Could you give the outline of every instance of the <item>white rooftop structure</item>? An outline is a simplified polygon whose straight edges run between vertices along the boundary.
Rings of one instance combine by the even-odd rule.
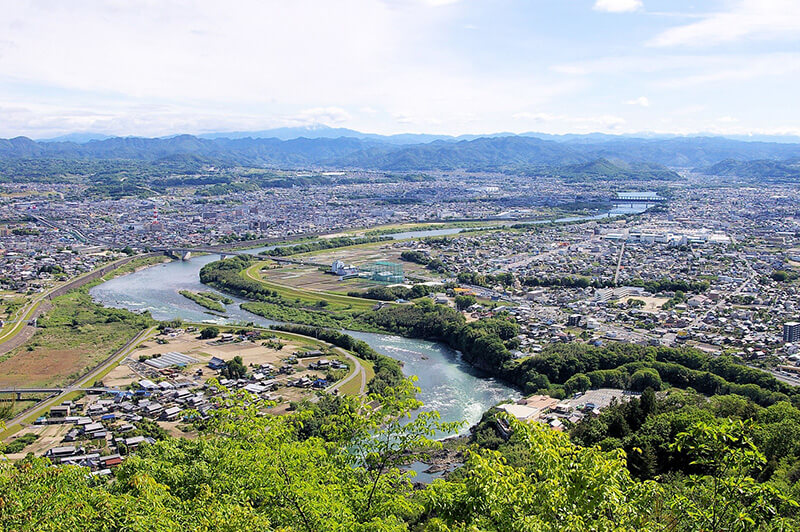
[[[184,366],[198,362],[198,360],[178,352],[168,352],[170,353],[165,353],[158,357],[149,359],[144,362],[146,364],[157,369],[161,369],[173,366]]]

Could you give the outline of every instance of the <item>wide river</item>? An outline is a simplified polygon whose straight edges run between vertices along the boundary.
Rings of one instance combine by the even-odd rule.
[[[473,368],[461,360],[459,354],[443,344],[388,335],[348,331],[353,336],[365,341],[375,350],[402,362],[406,376],[416,375],[421,390],[417,397],[426,405],[422,409],[438,410],[443,421],[466,421],[465,430],[480,419],[481,413],[502,400],[520,398],[519,392]],[[123,308],[138,312],[149,311],[156,320],[167,320],[177,318],[195,322],[210,321],[217,323],[254,323],[267,326],[276,323],[238,308],[243,300],[233,297],[237,304],[227,306],[227,319],[205,314],[204,309],[179,294],[179,290],[210,290],[199,282],[199,271],[203,265],[218,259],[217,255],[192,257],[190,261],[175,261],[143,269],[137,272],[118,277],[92,288],[89,292],[96,301],[110,307]],[[247,252],[256,253],[268,248],[257,248]]]
[[[348,331],[353,336],[365,341],[375,350],[402,362],[406,376],[416,375],[421,391],[417,397],[425,404],[424,409],[438,410],[443,421],[466,421],[465,429],[480,420],[481,413],[502,400],[520,398],[520,392],[486,375],[462,361],[458,353],[443,344],[388,335]],[[210,290],[199,282],[199,270],[206,264],[218,259],[217,255],[193,257],[190,261],[175,261],[151,267],[110,280],[91,289],[90,293],[96,301],[110,307],[123,308],[138,312],[149,311],[156,320],[182,319],[195,322],[210,321],[217,323],[254,323],[267,326],[274,322],[240,309],[237,304],[244,301],[234,297],[236,304],[228,306],[226,319],[207,314],[203,308],[179,294],[179,290]],[[413,231],[389,235],[396,239],[453,234],[462,231],[456,228],[428,231]],[[557,221],[572,221],[594,219],[633,212],[627,209],[616,209],[598,216],[565,218]],[[256,254],[270,247],[261,247],[247,251]]]

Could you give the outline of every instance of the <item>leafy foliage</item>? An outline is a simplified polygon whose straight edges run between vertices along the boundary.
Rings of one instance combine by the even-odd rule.
[[[693,420],[676,433],[666,450],[685,459],[686,475],[657,481],[638,479],[629,472],[630,452],[575,445],[566,434],[499,414],[513,435],[494,450],[484,446],[467,449],[465,465],[447,480],[438,479],[424,489],[415,491],[402,465],[441,448],[443,443],[432,439],[438,431],[453,431],[458,425],[442,423],[435,412],[424,412],[410,420],[408,414],[419,407],[412,381],[405,381],[368,398],[326,397],[316,404],[304,403],[285,416],[261,415],[271,405],[242,391],[221,395],[200,437],[190,440],[165,436],[152,445],[143,445],[114,470],[112,482],[93,478],[77,466],[50,466],[46,459],[29,458],[17,463],[0,461],[0,524],[4,530],[34,531],[91,530],[149,530],[414,531],[534,531],[639,530],[647,532],[711,530],[771,531],[796,529],[799,524],[796,499],[784,485],[758,480],[768,460],[755,443],[759,428],[747,421]],[[666,403],[643,415],[651,420],[656,410],[673,407]],[[725,412],[735,405],[718,404],[713,407]],[[782,415],[777,410],[764,417],[765,421]]]
[[[200,332],[200,339],[209,339],[216,338],[219,334],[219,328],[212,326],[203,328]]]

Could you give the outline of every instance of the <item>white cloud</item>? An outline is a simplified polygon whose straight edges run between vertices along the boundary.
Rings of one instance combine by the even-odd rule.
[[[800,72],[800,53],[780,53],[690,55],[684,54],[649,56],[643,55],[620,57],[609,57],[588,61],[559,64],[551,67],[553,71],[572,76],[588,76],[597,75],[605,77],[616,74],[646,74],[645,78],[651,86],[663,88],[676,88],[728,81],[742,81],[777,76],[787,76]]]
[[[91,132],[118,135],[160,136],[178,133],[201,133],[217,131],[258,130],[277,127],[319,124],[315,119],[319,114],[311,112],[288,116],[263,117],[229,112],[218,112],[202,108],[187,106],[146,104],[110,105],[98,110],[96,106],[70,106],[46,104],[19,104],[14,102],[0,101],[0,137],[11,137],[21,135],[37,138],[48,138],[68,132]]]
[[[554,133],[566,133],[570,132],[585,133],[599,131],[616,131],[626,122],[623,118],[608,114],[600,115],[577,116],[539,112],[530,112],[524,111],[513,114],[513,118],[525,123],[525,127],[542,128]]]
[[[587,27],[586,33],[570,39],[576,46],[559,46],[542,24],[564,33],[563,19],[525,21],[546,12],[538,8],[479,0],[292,0],[240,0],[223,4],[217,0],[109,0],[34,1],[4,3],[0,24],[0,136],[54,136],[63,132],[91,130],[111,134],[163,135],[178,132],[197,133],[218,130],[250,130],[321,123],[384,133],[405,131],[453,133],[538,130],[551,132],[644,130],[668,115],[675,128],[691,129],[699,124],[759,128],[800,120],[791,91],[800,81],[800,50],[762,43],[752,51],[727,48],[719,54],[640,47],[638,31],[607,40],[604,28]],[[789,42],[800,0],[723,0],[736,17],[736,35],[765,36],[769,26]],[[698,38],[720,14],[694,19],[648,19],[676,27],[656,37],[665,43],[711,42],[715,36]],[[646,11],[639,0],[595,0],[585,3],[605,12]],[[742,20],[743,6],[763,6],[763,19]],[[508,22],[509,34],[498,37],[487,29]],[[678,113],[686,105],[705,105],[703,113]],[[716,121],[717,117],[734,114],[742,121],[734,125]],[[650,113],[637,93],[657,103],[658,113]],[[476,19],[482,31],[468,33],[464,28]],[[627,49],[636,56],[613,56]],[[625,106],[626,99],[641,107]]]
[[[648,98],[644,96],[640,96],[640,97],[623,102],[628,105],[632,105],[644,107],[649,107],[650,103]]]
[[[398,126],[390,117],[405,113],[409,129],[421,130],[435,121],[458,134],[467,123],[463,110],[470,109],[489,128],[504,126],[492,121],[526,105],[538,105],[583,85],[581,80],[558,80],[553,73],[509,68],[487,77],[462,55],[464,51],[441,41],[445,32],[464,23],[456,14],[462,4],[449,0],[344,0],[333,2],[314,0],[243,0],[224,4],[214,0],[181,0],[175,3],[152,0],[118,0],[105,4],[87,0],[69,2],[13,2],[4,7],[0,25],[0,98],[35,112],[43,105],[51,105],[55,115],[77,113],[87,109],[108,113],[118,125],[129,108],[145,103],[156,103],[177,112],[189,109],[198,116],[218,117],[222,126],[230,123],[225,117],[251,118],[245,123],[328,122],[355,128],[390,131]],[[129,134],[146,134],[154,130],[148,118],[124,122],[138,127]],[[192,121],[187,119],[164,124],[176,130]],[[366,108],[377,112],[358,112]]]
[[[744,38],[771,39],[795,38],[800,29],[800,3],[796,0],[739,0],[728,11],[711,14],[699,21],[669,29],[658,35],[648,43],[652,46],[664,47],[677,46],[707,46],[736,41]]]
[[[719,56],[713,61],[709,62],[707,68],[699,68],[691,73],[673,77],[664,80],[654,81],[654,85],[664,88],[686,88],[700,85],[730,82],[740,82],[752,80],[762,80],[775,77],[792,75],[800,72],[800,54],[782,53],[770,54],[731,56]]]
[[[454,4],[459,2],[461,0],[421,0],[423,4],[426,4],[431,6],[436,7]]]
[[[341,124],[349,121],[352,117],[347,111],[339,107],[332,106],[330,107],[319,107],[302,110],[297,116],[292,118],[305,125],[324,124],[329,125]]]
[[[641,0],[596,0],[593,8],[596,10],[614,13],[631,12],[641,9],[643,4]]]

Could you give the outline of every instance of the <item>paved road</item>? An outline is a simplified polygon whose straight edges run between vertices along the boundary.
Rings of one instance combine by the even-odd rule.
[[[24,419],[30,416],[32,412],[44,411],[60,403],[65,395],[75,391],[80,391],[87,388],[87,383],[93,384],[93,379],[105,370],[116,364],[130,354],[137,345],[155,331],[156,327],[154,326],[141,332],[98,366],[72,384],[62,389],[62,391],[56,395],[39,403],[32,408],[22,412],[7,422],[6,423],[6,429],[11,428],[23,422]]]
[[[615,287],[618,283],[618,279],[621,267],[623,257],[626,245],[626,241],[623,241],[620,250],[617,261],[617,264],[615,270],[614,279],[613,281]]]
[[[796,386],[800,386],[800,378],[786,375],[784,375],[773,369],[768,369],[769,373],[778,380],[786,384]]]
[[[349,376],[326,389],[327,392],[332,392],[333,390],[337,390],[358,376],[360,376],[361,382],[360,384],[359,395],[364,395],[366,391],[366,371],[363,367],[358,359],[342,348],[336,347],[333,350],[352,361],[355,369]]]
[[[13,325],[0,335],[0,343],[6,342],[12,339],[24,329],[40,304],[56,287],[40,294],[16,312],[12,319],[5,322]]]

